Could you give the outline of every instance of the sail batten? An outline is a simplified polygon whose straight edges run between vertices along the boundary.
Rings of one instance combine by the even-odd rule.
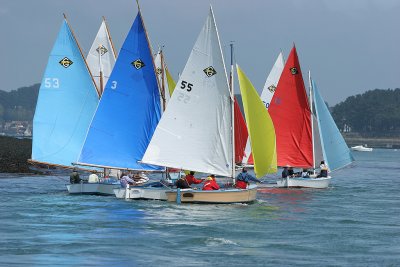
[[[212,10],[211,10],[192,50],[188,60],[176,86],[169,102],[143,158],[143,162],[174,168],[187,169],[195,171],[225,176],[231,176],[233,167],[232,138],[232,125],[231,96],[217,30]]]
[[[122,47],[117,60],[113,69],[90,127],[78,162],[99,166],[116,166],[123,168],[138,170],[160,170],[160,167],[139,163],[148,145],[161,116],[160,98],[158,88],[157,78],[155,72],[153,59],[141,16],[139,12],[135,19]]]
[[[76,40],[66,20],[64,20],[61,27],[55,43],[49,57],[48,63],[40,86],[38,99],[33,122],[32,160],[56,165],[71,166],[71,163],[76,161],[78,157],[85,138],[86,133],[98,103],[98,96],[96,88]]]

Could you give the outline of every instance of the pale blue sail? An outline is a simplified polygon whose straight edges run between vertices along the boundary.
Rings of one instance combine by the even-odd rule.
[[[98,93],[76,41],[66,20],[64,20],[53,48],[49,57],[47,66],[40,87],[33,123],[32,160],[34,161],[57,165],[69,166],[77,160],[86,136],[87,131],[98,104]]]
[[[349,164],[354,161],[354,158],[344,139],[341,134],[326,105],[318,90],[316,84],[312,79],[312,87],[314,102],[318,120],[318,124],[321,140],[324,158],[330,170],[333,171],[343,167]]]
[[[78,163],[102,167],[123,168],[137,170],[160,170],[160,167],[138,163],[142,158],[161,116],[161,111],[159,93],[152,55],[140,13],[139,12],[125,40],[107,84],[87,135]]]

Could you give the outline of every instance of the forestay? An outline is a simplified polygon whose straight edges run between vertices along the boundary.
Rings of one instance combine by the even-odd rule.
[[[108,80],[114,66],[116,59],[116,55],[108,29],[104,17],[102,23],[87,56],[87,62],[97,86],[98,89],[101,95]]]
[[[98,103],[98,94],[87,66],[76,41],[66,20],[64,20],[55,43],[49,57],[46,69],[40,87],[33,123],[32,160],[37,161],[66,166],[71,166],[71,163],[76,161],[78,157],[84,141],[86,133]]]
[[[237,65],[237,70],[240,87],[246,119],[246,121],[252,146],[252,153],[254,161],[254,170],[257,177],[261,177],[268,173],[275,173],[277,170],[276,143],[276,139],[274,127],[272,120],[266,108],[260,98],[256,90],[250,81],[241,69]]]
[[[159,167],[139,163],[150,141],[161,115],[160,101],[157,81],[152,54],[140,12],[139,12],[125,40],[100,102],[89,131],[79,159],[79,163],[98,166],[105,166],[117,168],[125,168],[139,170],[159,170]]]
[[[324,158],[330,170],[333,171],[343,167],[349,164],[355,160],[352,154],[340,132],[336,125],[323,99],[320,94],[316,85],[314,81],[312,81],[312,85],[313,97],[317,115],[319,131],[321,136],[321,141],[323,149]]]
[[[232,176],[233,167],[232,134],[232,102],[221,47],[212,9],[210,7],[210,13],[198,37],[173,94],[143,158],[143,162],[158,165],[226,176]]]

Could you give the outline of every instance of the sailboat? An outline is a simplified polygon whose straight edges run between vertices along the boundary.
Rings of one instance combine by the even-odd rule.
[[[283,70],[285,64],[283,54],[284,53],[280,52],[267,78],[262,91],[261,95],[261,99],[267,109],[269,108],[270,102],[276,89],[279,80]],[[244,151],[244,155],[241,162],[245,166],[252,166],[254,163],[253,158],[251,154],[251,149],[250,138],[247,138],[245,147]]]
[[[96,84],[99,91],[99,95],[102,95],[104,88],[107,83],[109,77],[114,66],[116,59],[116,54],[115,50],[107,24],[105,19],[103,16],[101,25],[93,42],[86,59],[87,63],[92,74]]]
[[[210,11],[206,21],[198,37],[168,105],[158,125],[151,141],[143,157],[142,162],[175,168],[192,170],[197,172],[214,174],[218,176],[233,177],[235,173],[233,129],[234,118],[233,93],[229,88],[225,66],[217,29],[212,8],[210,6]],[[246,189],[226,188],[210,191],[205,191],[193,189],[179,189],[166,191],[167,201],[206,203],[220,203],[253,202],[256,197],[257,185],[252,185]]]
[[[40,87],[33,123],[32,158],[29,163],[42,169],[46,169],[51,173],[55,173],[69,171],[73,168],[72,163],[77,160],[92,118],[98,104],[99,96],[94,82],[81,50],[64,14],[64,19],[56,40],[49,57],[46,69]]]
[[[353,160],[346,144],[346,151],[343,151],[344,147],[338,145],[343,139],[332,118],[328,122],[327,119],[330,115],[322,98],[316,98],[315,90],[310,94],[310,100],[308,100],[295,45],[290,54],[269,107],[269,111],[274,122],[277,136],[277,146],[278,166],[286,167],[305,168],[310,168],[315,169],[317,162],[324,158],[330,169],[334,170],[336,167],[333,162],[337,161],[344,162],[338,168],[345,166]],[[327,188],[332,177],[316,177],[310,174],[311,178],[293,177],[282,178],[277,181],[278,187],[298,187],[321,188]],[[343,152],[336,153],[331,152],[334,147],[331,145],[334,140],[330,138],[336,139],[335,148]],[[315,107],[317,112],[314,114],[312,110],[313,105],[311,101],[315,99]],[[314,85],[309,88],[315,89]]]
[[[139,163],[148,145],[161,116],[161,105],[157,80],[152,52],[145,29],[140,9],[124,42],[97,109],[87,134],[79,159],[76,164],[80,165],[139,172],[159,172],[165,169],[161,167]],[[114,194],[114,189],[121,187],[112,185],[107,188],[107,194]],[[84,192],[91,192],[91,188],[97,189],[89,184],[85,184],[88,189],[83,188]],[[70,185],[70,193],[74,185]],[[77,188],[77,194],[81,188]],[[103,188],[108,185],[102,184]]]

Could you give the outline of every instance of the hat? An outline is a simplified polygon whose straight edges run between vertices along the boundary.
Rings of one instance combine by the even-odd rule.
[[[210,177],[215,177],[215,175],[213,174],[211,174]]]
[[[211,176],[210,176],[205,179],[207,180],[213,180]]]
[[[194,171],[190,171],[190,174],[193,175],[196,173]]]

